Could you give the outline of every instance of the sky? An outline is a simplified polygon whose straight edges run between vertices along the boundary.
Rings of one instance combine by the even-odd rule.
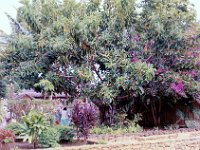
[[[16,16],[16,10],[20,5],[19,0],[0,0],[0,29],[4,31],[5,33],[10,34],[11,32],[11,30],[8,18],[6,17],[5,12],[12,16],[14,19]],[[195,7],[197,14],[197,19],[200,20],[200,0],[191,0],[189,1],[195,5]]]

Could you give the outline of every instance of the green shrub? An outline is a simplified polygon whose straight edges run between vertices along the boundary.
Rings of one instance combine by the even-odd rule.
[[[58,144],[60,136],[60,134],[56,128],[53,128],[51,127],[47,129],[42,132],[39,137],[39,141],[37,142],[39,142],[39,146],[43,148],[56,147]]]
[[[68,142],[73,140],[74,135],[72,127],[66,126],[56,126],[56,128],[58,131],[60,135],[59,140],[61,142],[65,141],[66,142],[67,141]]]
[[[41,113],[34,111],[30,111],[29,114],[22,117],[23,121],[23,124],[21,124],[20,135],[23,139],[23,141],[28,141],[28,142],[33,144],[35,149],[37,146],[40,134],[45,130],[48,129],[48,125],[45,117],[43,113]]]
[[[93,128],[91,131],[92,134],[119,134],[128,133],[132,133],[137,132],[142,130],[142,129],[139,125],[132,123],[134,124],[129,124],[129,126],[125,127],[119,127],[115,126],[115,127],[102,126]]]
[[[113,133],[113,128],[106,126],[99,126],[101,127],[96,127],[91,130],[91,133],[94,134],[108,134]]]
[[[143,128],[134,122],[130,123],[129,124],[126,128],[127,132],[127,133],[131,133],[138,132],[143,130]]]
[[[18,136],[22,133],[20,132],[22,128],[21,129],[21,124],[17,122],[12,122],[10,123],[5,126],[5,129],[13,131],[16,136]]]

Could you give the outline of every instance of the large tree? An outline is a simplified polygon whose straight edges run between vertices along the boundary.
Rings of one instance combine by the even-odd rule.
[[[157,0],[141,1],[140,8],[136,7],[136,0],[94,0],[77,2],[74,0],[65,0],[61,2],[54,0],[21,0],[22,6],[18,9],[17,20],[10,19],[17,26],[11,37],[9,46],[1,60],[4,64],[1,74],[19,83],[21,88],[37,88],[37,90],[43,90],[34,85],[37,85],[43,81],[50,82],[53,86],[54,92],[64,92],[70,97],[74,98],[80,96],[85,96],[90,98],[99,108],[102,113],[102,116],[106,116],[106,112],[113,114],[115,109],[129,113],[131,108],[135,101],[146,103],[150,100],[154,116],[155,124],[159,124],[159,119],[160,106],[156,107],[157,101],[159,103],[167,97],[173,100],[182,99],[195,100],[199,95],[200,91],[199,87],[199,43],[198,39],[199,29],[199,23],[194,29],[195,20],[192,8],[187,0]],[[102,117],[102,121],[106,122],[107,120]]]

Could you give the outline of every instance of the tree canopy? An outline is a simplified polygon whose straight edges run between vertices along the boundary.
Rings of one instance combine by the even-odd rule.
[[[169,97],[173,102],[179,99],[194,100],[200,101],[200,68],[199,41],[200,29],[199,23],[196,22],[194,9],[188,0],[145,0],[137,4],[135,0],[91,0],[78,2],[74,0],[63,0],[62,2],[57,0],[21,0],[22,5],[17,11],[17,20],[12,20],[18,26],[14,32],[10,37],[9,45],[1,57],[1,76],[16,82],[23,88],[36,88],[36,90],[43,90],[38,85],[45,81],[52,87],[55,92],[64,92],[70,97],[87,96],[99,106],[117,105],[123,103],[132,105],[134,100],[139,100],[143,102],[151,100],[151,102],[163,100]]]

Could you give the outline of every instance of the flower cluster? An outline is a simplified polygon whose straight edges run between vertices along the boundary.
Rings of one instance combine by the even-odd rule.
[[[170,84],[170,88],[176,93],[181,95],[184,91],[184,85],[182,81],[180,80],[176,83],[172,83]]]

